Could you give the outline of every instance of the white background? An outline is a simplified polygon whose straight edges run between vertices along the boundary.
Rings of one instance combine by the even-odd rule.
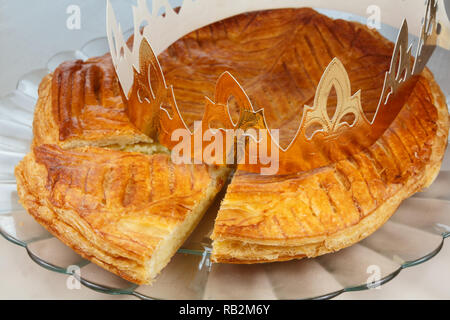
[[[0,97],[15,89],[16,84],[20,76],[34,69],[43,68],[50,57],[59,52],[78,49],[89,40],[105,36],[105,0],[42,0],[38,1],[24,0],[0,0]],[[24,249],[12,244],[0,237],[0,299],[118,299],[131,298],[105,295],[83,287],[79,290],[67,290],[66,285],[67,276],[48,271],[32,262]],[[378,290],[342,294],[336,299],[450,299],[450,246],[447,242],[439,255],[424,264],[402,271],[399,276]],[[125,29],[132,26],[131,5],[134,0],[111,0],[118,19]],[[67,30],[66,25],[66,10],[69,4],[78,4],[81,9],[81,30]],[[446,93],[450,92],[450,79],[448,73],[442,72],[437,78]],[[441,57],[447,55],[448,60],[448,53],[441,50],[434,55]],[[438,64],[435,64],[434,71],[438,70]]]

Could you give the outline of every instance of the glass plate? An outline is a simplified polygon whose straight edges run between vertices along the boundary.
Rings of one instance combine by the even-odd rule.
[[[442,247],[444,239],[450,236],[450,155],[448,150],[437,181],[426,191],[417,194],[403,203],[393,217],[381,228],[368,238],[346,249],[317,258],[278,263],[247,265],[212,264],[209,259],[211,250],[208,235],[212,231],[213,222],[219,206],[219,200],[212,206],[192,236],[177,253],[151,286],[140,286],[126,281],[82,258],[50,234],[31,217],[18,202],[14,172],[14,167],[28,152],[32,136],[32,123],[34,106],[38,97],[37,89],[42,77],[52,71],[64,60],[83,59],[103,54],[109,50],[106,38],[99,38],[89,42],[78,51],[62,52],[50,59],[46,68],[28,73],[21,78],[15,91],[0,99],[0,233],[8,240],[24,248],[32,260],[43,267],[56,272],[75,276],[87,287],[100,292],[117,295],[132,295],[142,299],[325,299],[332,298],[344,292],[364,290],[381,285],[393,279],[404,269],[423,263],[436,255]],[[359,21],[363,18],[326,10],[319,10],[331,16]],[[381,33],[391,39],[395,38],[396,32],[394,28],[383,26]]]

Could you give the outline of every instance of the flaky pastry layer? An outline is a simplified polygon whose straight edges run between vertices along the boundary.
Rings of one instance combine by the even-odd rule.
[[[94,59],[64,63],[42,81],[35,113],[33,149],[16,168],[19,197],[29,213],[52,233],[84,257],[124,278],[137,283],[149,283],[169,260],[196,224],[226,179],[229,170],[203,166],[175,166],[165,154],[146,155],[165,151],[136,129],[127,118],[110,58],[106,55]],[[222,203],[214,229],[213,261],[227,263],[258,263],[316,256],[344,248],[366,237],[382,225],[393,213],[401,201],[430,184],[438,172],[447,141],[448,115],[443,96],[429,71],[425,71],[398,118],[373,146],[331,166],[288,176],[269,177],[237,172]],[[297,130],[304,105],[311,105],[317,84],[325,68],[335,55],[344,63],[354,90],[362,89],[362,104],[368,116],[374,113],[394,46],[374,31],[356,23],[330,19],[310,9],[287,9],[250,13],[230,18],[190,33],[175,43],[159,57],[168,84],[172,84],[183,116],[188,125],[201,118],[204,108],[204,95],[212,97],[216,80],[222,72],[229,71],[240,81],[255,106],[264,109],[270,128],[281,128],[281,144],[287,146]],[[236,102],[230,99],[231,114],[236,115]],[[330,112],[337,98],[330,95]]]

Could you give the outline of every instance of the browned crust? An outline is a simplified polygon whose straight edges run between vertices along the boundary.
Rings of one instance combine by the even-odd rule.
[[[90,59],[85,62],[79,60],[63,63],[51,74],[46,76],[41,83],[39,90],[39,97],[36,107],[33,125],[34,139],[33,145],[46,144],[56,144],[64,148],[70,148],[86,146],[128,145],[145,142],[150,144],[153,140],[141,133],[127,118],[124,105],[119,94],[119,88],[109,54],[104,56]]]
[[[56,123],[53,118],[51,110],[51,97],[52,75],[50,74],[45,76],[41,82],[38,90],[39,96],[38,100],[36,104],[34,115],[33,126],[33,140],[32,145],[38,145],[48,143],[52,143],[57,144],[59,140],[58,136],[59,130]]]

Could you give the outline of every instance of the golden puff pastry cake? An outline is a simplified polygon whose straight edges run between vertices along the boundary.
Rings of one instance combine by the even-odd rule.
[[[106,55],[95,59],[65,63],[42,81],[35,115],[33,149],[16,169],[19,197],[29,213],[56,236],[86,258],[134,283],[149,283],[164,266],[193,228],[226,179],[229,169],[199,165],[172,165],[168,151],[137,130],[128,120],[110,57]],[[227,189],[213,229],[213,261],[227,263],[251,263],[279,261],[320,255],[347,247],[372,233],[392,215],[402,200],[430,184],[438,172],[446,145],[449,125],[447,108],[440,90],[429,71],[424,70],[397,118],[372,146],[337,163],[312,170],[284,176],[267,176],[237,171]],[[183,119],[189,127],[203,116],[205,96],[213,97],[216,80],[225,71],[231,72],[240,82],[256,108],[264,108],[269,128],[281,128],[281,145],[286,147],[299,127],[304,105],[311,105],[322,73],[332,59],[338,56],[348,72],[354,92],[360,88],[363,108],[369,118],[375,111],[393,51],[393,44],[360,24],[327,18],[313,10],[305,8],[252,12],[227,19],[190,33],[171,45],[159,58],[167,83],[172,84]],[[329,96],[329,111],[334,112],[335,96]],[[237,107],[230,98],[231,115],[236,117]]]

